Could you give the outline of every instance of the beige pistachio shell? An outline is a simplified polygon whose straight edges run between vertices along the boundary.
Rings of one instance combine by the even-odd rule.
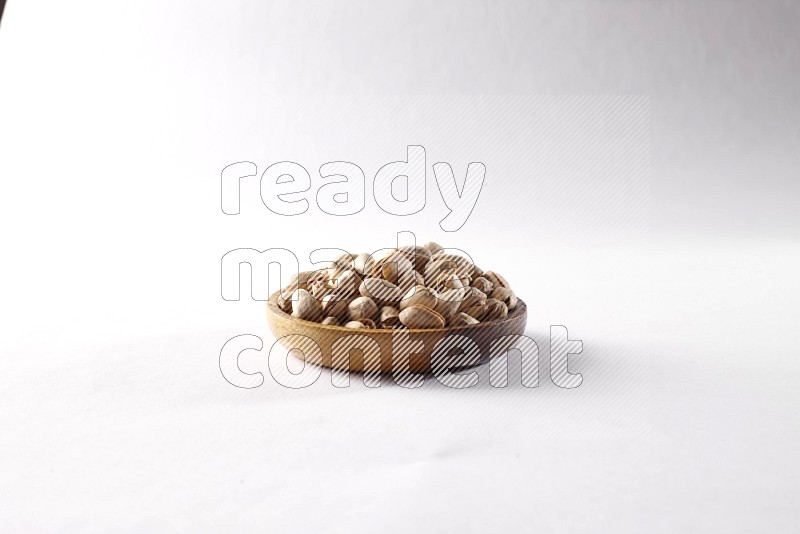
[[[444,272],[455,273],[461,279],[466,281],[471,279],[473,270],[473,265],[468,259],[458,256],[450,254],[444,255],[433,255],[425,267],[423,274],[426,280],[436,280],[439,275]]]
[[[494,286],[489,280],[482,276],[473,279],[471,285],[486,294],[489,294],[493,290]]]
[[[431,254],[435,253],[443,249],[443,247],[437,243],[431,241],[431,242],[424,243],[423,248],[427,249]]]
[[[389,304],[395,304],[399,303],[403,295],[400,288],[383,279],[377,278],[365,278],[359,287],[359,295],[369,297],[382,305]]]
[[[334,295],[327,295],[320,301],[323,316],[330,317],[332,316],[340,321],[345,320],[348,316],[348,301],[339,299]]]
[[[415,270],[418,271],[422,271],[429,260],[431,256],[431,252],[427,249],[421,246],[406,246],[398,249],[398,251],[406,255],[412,263]]]
[[[330,316],[325,318],[322,322],[322,324],[327,325],[335,326],[339,326],[339,320],[335,317]]]
[[[421,306],[410,306],[401,311],[399,317],[402,324],[409,328],[416,329],[434,329],[443,328],[446,323],[445,319],[442,315],[431,309]]]
[[[487,299],[485,304],[486,312],[481,321],[492,321],[504,318],[508,315],[508,306],[503,302],[494,298]]]
[[[463,312],[459,312],[454,315],[449,321],[449,325],[454,327],[459,326],[466,326],[478,324],[480,323],[480,321]]]
[[[514,309],[517,304],[517,298],[512,290],[505,287],[495,287],[490,296],[493,298],[505,303],[509,311]]]
[[[482,305],[477,305],[464,309],[460,312],[472,317],[479,321],[483,321],[488,310],[486,304],[480,304]]]
[[[292,297],[292,311],[291,315],[297,318],[310,321],[320,321],[322,317],[321,303],[306,290],[302,289],[297,289]]]
[[[323,269],[324,270],[308,271],[304,271],[292,276],[289,281],[289,286],[294,285],[298,288],[303,289],[308,289],[308,285],[311,283],[322,280],[323,281],[327,279],[327,271]]]
[[[458,310],[464,295],[463,289],[452,289],[441,292],[437,296],[437,301],[433,309],[447,319],[453,316]]]
[[[485,304],[487,297],[485,293],[474,287],[468,287],[464,289],[464,297],[459,307],[459,311],[463,311],[467,308]]]
[[[425,306],[426,307],[432,309],[434,308],[437,300],[435,294],[428,288],[424,286],[418,285],[413,287],[406,293],[401,301],[399,306],[401,310],[413,305]]]
[[[353,270],[348,270],[340,273],[338,277],[330,282],[331,289],[330,293],[336,295],[338,299],[348,299],[357,294],[361,283],[361,276]]]
[[[363,296],[355,299],[348,304],[348,317],[352,320],[370,319],[373,320],[377,318],[379,314],[379,308],[373,299],[369,297]]]
[[[380,321],[383,322],[391,318],[399,316],[400,311],[397,307],[391,306],[383,306],[380,311]]]
[[[491,271],[486,271],[482,276],[491,282],[495,288],[501,287],[510,289],[510,285],[506,279],[498,273]]]
[[[374,260],[370,254],[365,253],[361,253],[355,257],[353,264],[356,272],[362,275],[370,273],[374,264]]]
[[[358,320],[368,329],[375,329],[376,327],[376,323],[372,319],[366,318],[362,318]]]

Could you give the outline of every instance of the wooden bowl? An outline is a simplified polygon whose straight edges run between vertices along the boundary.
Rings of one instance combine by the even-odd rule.
[[[385,329],[353,329],[307,321],[295,318],[281,310],[277,304],[278,291],[272,295],[267,304],[267,319],[272,332],[281,345],[288,349],[299,349],[303,353],[305,361],[333,368],[360,372],[367,371],[392,372],[393,350],[396,359],[408,356],[409,371],[418,373],[431,371],[431,357],[437,344],[451,334],[467,337],[476,343],[480,351],[479,365],[488,361],[492,342],[504,336],[524,334],[527,320],[526,304],[520,299],[515,309],[503,319],[466,326],[437,329],[404,329],[397,331]],[[464,367],[477,364],[473,361],[466,365],[455,365],[450,368]]]

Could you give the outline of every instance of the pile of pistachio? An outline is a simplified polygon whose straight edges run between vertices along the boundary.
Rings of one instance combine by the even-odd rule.
[[[293,277],[288,286],[281,291],[276,303],[282,310],[299,319],[352,328],[374,328],[393,329],[397,328],[430,329],[470,325],[501,319],[517,306],[517,298],[505,278],[493,271],[483,271],[462,255],[452,253],[434,242],[420,246],[412,246],[395,249],[388,249],[381,254],[346,254],[333,261],[327,269],[299,273]]]

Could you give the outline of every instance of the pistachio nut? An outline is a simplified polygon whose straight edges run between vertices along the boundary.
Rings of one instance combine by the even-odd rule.
[[[383,279],[377,278],[365,278],[359,286],[359,295],[369,297],[382,305],[389,304],[396,304],[402,299],[403,295],[400,288]]]
[[[459,326],[465,326],[479,324],[480,321],[469,315],[463,312],[459,312],[454,315],[449,321],[449,325],[454,327]]]
[[[348,300],[339,299],[334,295],[327,295],[320,300],[322,315],[328,317],[333,317],[339,320],[345,320],[348,316]]]
[[[464,289],[464,297],[459,307],[459,311],[463,311],[467,308],[480,305],[485,305],[487,297],[485,293],[474,287],[468,287]]]
[[[379,313],[378,306],[372,298],[366,296],[362,296],[355,299],[348,304],[348,317],[352,320],[361,320],[362,318],[371,319],[377,318]]]
[[[433,309],[436,303],[436,296],[431,290],[423,285],[418,285],[413,287],[406,293],[401,301],[399,306],[401,310],[413,305],[418,305]]]
[[[486,312],[484,316],[481,320],[484,321],[491,321],[501,319],[506,317],[508,313],[508,308],[506,303],[495,298],[488,298],[485,304]]]
[[[513,310],[517,304],[517,298],[512,290],[502,286],[500,287],[495,287],[490,296],[495,299],[499,300],[504,303],[505,303],[509,311]]]
[[[399,317],[402,324],[409,328],[416,329],[432,329],[443,328],[446,323],[445,319],[442,315],[431,309],[421,306],[409,306],[400,312]]]
[[[474,279],[473,278],[471,285],[486,294],[488,294],[492,291],[494,286],[489,280],[482,276],[480,276]]]
[[[495,288],[500,287],[506,288],[510,289],[510,285],[506,279],[499,274],[493,271],[486,271],[482,276],[491,282]]]
[[[297,289],[292,296],[292,316],[301,319],[311,321],[320,321],[322,317],[321,303],[315,298],[305,289]]]

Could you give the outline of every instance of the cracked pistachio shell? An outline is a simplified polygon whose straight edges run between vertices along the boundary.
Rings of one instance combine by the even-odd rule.
[[[449,319],[451,317],[457,312],[463,298],[463,289],[451,289],[438,294],[436,303],[433,310],[442,315],[445,319]]]
[[[499,287],[510,289],[510,285],[507,280],[498,273],[491,271],[486,271],[483,275],[483,277],[490,281],[493,285],[495,289]]]
[[[365,297],[369,297],[381,304],[393,304],[397,303],[402,299],[403,295],[400,288],[383,279],[375,278],[365,278],[359,286],[359,294]]]
[[[409,328],[415,329],[432,329],[443,328],[446,323],[445,319],[442,315],[431,309],[421,306],[409,306],[400,312],[399,318],[403,325]]]
[[[400,285],[413,283],[414,279],[414,267],[411,261],[402,253],[397,253],[390,256],[381,262],[379,276],[395,285]],[[407,282],[410,278],[412,282]]]
[[[486,294],[489,294],[493,290],[494,286],[489,280],[482,276],[479,276],[472,281],[471,285]]]
[[[435,294],[428,288],[422,285],[418,285],[411,288],[404,296],[400,303],[400,310],[403,310],[408,307],[413,305],[424,306],[430,309],[434,309],[437,300]]]
[[[339,299],[334,295],[326,295],[321,301],[321,307],[323,316],[333,317],[340,321],[346,319],[348,316],[348,301],[346,300]]]
[[[463,311],[467,308],[485,304],[487,297],[485,293],[474,287],[468,287],[464,289],[464,297],[459,307],[459,311]]]
[[[393,317],[398,317],[400,310],[393,306],[382,306],[380,313],[380,321],[383,322]]]
[[[481,320],[484,321],[491,321],[501,319],[507,316],[508,312],[508,306],[503,302],[494,298],[490,298],[486,300],[485,308],[486,306],[486,312],[484,316]]]
[[[517,298],[512,290],[505,287],[495,287],[490,296],[504,303],[507,307],[509,311],[515,308],[517,304]]]
[[[424,243],[423,248],[427,249],[431,254],[435,253],[443,249],[443,247],[437,243],[431,241],[431,242]]]
[[[412,262],[413,266],[416,271],[422,271],[431,257],[431,252],[427,249],[421,246],[405,246],[398,249],[398,251],[406,255],[408,259]]]
[[[444,272],[449,273],[455,273],[461,280],[468,280],[472,278],[473,266],[469,259],[450,254],[443,254],[441,255],[433,255],[425,267],[423,273],[425,280],[436,280],[439,275]]]
[[[341,274],[328,285],[331,287],[330,293],[335,295],[340,299],[347,299],[356,294],[361,283],[361,278],[354,270],[348,270],[340,273]]]
[[[474,318],[479,321],[483,321],[488,309],[484,303],[483,305],[476,305],[462,310],[461,313],[463,313]]]
[[[289,286],[293,285],[301,289],[307,290],[309,285],[310,284],[317,281],[323,281],[327,279],[327,271],[323,269],[324,270],[298,272],[300,273],[291,277],[289,281]]]
[[[454,315],[449,321],[449,325],[454,327],[459,326],[465,326],[479,324],[480,321],[463,312],[459,312]]]
[[[283,290],[282,290],[277,299],[277,304],[279,308],[283,311],[287,313],[292,313],[292,296],[298,288],[297,283],[291,283]]]

